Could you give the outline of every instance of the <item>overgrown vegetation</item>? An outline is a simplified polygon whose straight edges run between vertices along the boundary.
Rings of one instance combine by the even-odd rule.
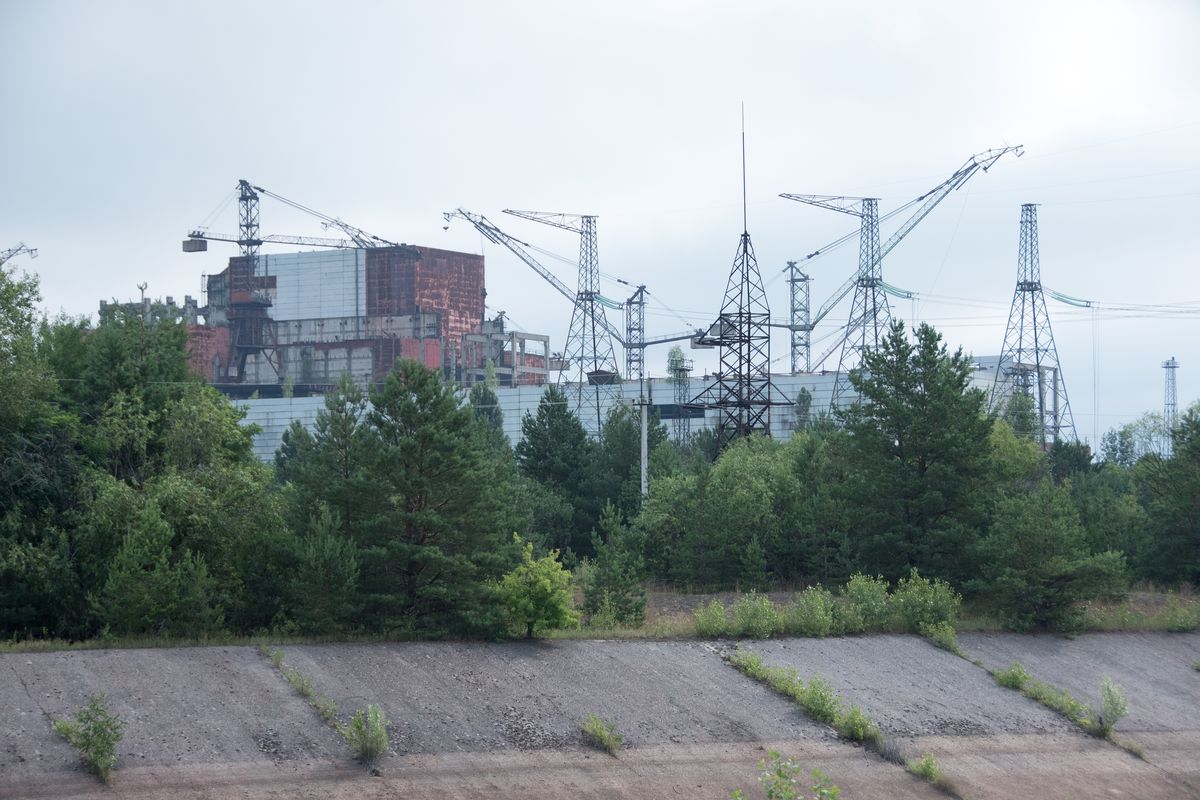
[[[652,579],[690,590],[763,591],[772,586],[809,586],[784,608],[768,607],[758,595],[726,613],[710,607],[695,625],[701,635],[827,635],[953,624],[958,590],[1010,628],[1075,629],[1122,597],[1129,578],[1175,586],[1200,582],[1200,528],[1193,508],[1200,493],[1200,407],[1181,414],[1170,459],[1128,445],[1139,437],[1115,431],[1096,465],[1082,446],[1058,442],[1043,454],[1017,404],[997,418],[985,415],[982,393],[970,387],[970,361],[925,324],[911,332],[898,322],[850,377],[860,401],[830,417],[797,407],[799,431],[785,443],[754,436],[719,451],[710,431],[673,443],[657,420],[649,427],[650,497],[638,491],[638,414],[625,405],[612,410],[596,439],[589,438],[561,391],[549,387],[514,449],[504,436],[493,378],[463,392],[420,364],[399,359],[381,384],[367,391],[345,380],[331,391],[311,430],[295,423],[286,433],[272,466],[257,461],[242,411],[190,372],[186,323],[112,306],[99,323],[63,317],[39,321],[37,279],[6,270],[0,272],[0,365],[8,386],[0,405],[0,638],[8,640],[155,637],[180,640],[256,635],[326,637],[493,637],[511,634],[513,606],[500,597],[506,575],[555,551],[564,569],[579,569],[584,615],[593,628],[638,626],[645,617],[645,582]],[[1162,612],[1164,628],[1190,631],[1200,626],[1200,603],[1188,598]],[[574,608],[534,623],[535,632],[573,623]]]
[[[728,662],[748,677],[765,684],[778,693],[794,701],[814,720],[830,725],[846,740],[867,744],[886,760],[903,765],[916,775],[925,779],[946,793],[958,797],[959,793],[951,780],[942,773],[935,760],[928,754],[916,761],[909,761],[901,744],[892,738],[885,736],[877,724],[857,705],[848,705],[838,696],[829,682],[816,675],[805,681],[792,667],[773,667],[765,664],[760,653],[740,648],[727,657]],[[781,765],[773,758],[770,771],[763,773],[777,776],[785,774],[778,769]],[[791,777],[796,778],[795,765],[788,762]],[[795,780],[777,785],[796,786]]]
[[[602,749],[615,756],[621,748],[624,742],[624,736],[618,731],[614,722],[605,721],[594,713],[590,712],[580,724],[585,740],[597,748]]]
[[[67,740],[80,754],[86,765],[106,783],[110,780],[111,772],[117,762],[116,748],[123,739],[126,722],[109,708],[107,695],[103,692],[97,692],[89,697],[86,704],[69,719],[52,719],[53,729]]]
[[[953,624],[958,615],[962,598],[943,581],[925,579],[913,569],[890,594],[885,579],[854,575],[837,595],[819,586],[808,587],[787,604],[775,604],[766,596],[753,591],[740,597],[729,610],[717,599],[697,608],[693,615],[697,635],[704,637],[739,636],[763,639],[775,635],[819,637],[874,631],[908,631],[924,635],[958,653]]]
[[[769,800],[831,800],[838,800],[840,796],[840,788],[833,784],[830,778],[820,770],[814,768],[810,774],[812,795],[802,794],[802,777],[804,770],[799,764],[790,759],[786,759],[777,751],[771,750],[767,759],[761,759],[758,764],[760,786]],[[744,800],[745,796],[741,789],[735,789],[731,795],[732,800]]]
[[[1141,758],[1141,748],[1134,743],[1117,740],[1114,733],[1115,725],[1129,713],[1129,706],[1122,689],[1106,676],[1100,686],[1101,703],[1097,709],[1072,696],[1068,690],[1034,679],[1020,662],[1015,662],[1006,669],[992,671],[993,676],[999,685],[1021,692],[1042,705],[1058,713],[1091,735],[1107,739]]]
[[[533,543],[522,543],[519,536],[514,535],[515,544],[523,548],[522,562],[504,576],[499,585],[499,595],[506,609],[509,621],[523,631],[526,638],[532,638],[538,629],[568,627],[578,623],[570,589],[571,573],[564,569],[558,558],[558,551],[553,551],[538,560],[533,558]]]

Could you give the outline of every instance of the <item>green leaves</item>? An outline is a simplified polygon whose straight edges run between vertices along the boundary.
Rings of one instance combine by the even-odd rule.
[[[571,573],[563,568],[558,559],[558,551],[553,551],[539,559],[533,559],[533,543],[522,543],[520,537],[514,534],[515,544],[523,547],[521,563],[513,570],[505,574],[499,584],[499,592],[510,621],[523,630],[527,638],[533,638],[536,631],[551,628],[569,627],[578,624],[578,616],[575,612],[570,583]]]

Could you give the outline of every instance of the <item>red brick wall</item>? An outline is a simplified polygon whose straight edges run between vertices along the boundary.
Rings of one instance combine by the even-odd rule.
[[[213,370],[213,356],[219,356],[223,368],[227,367],[226,361],[229,356],[230,346],[230,329],[226,327],[214,327],[195,325],[188,325],[189,367],[193,373],[204,378],[210,383],[215,382],[220,378]]]

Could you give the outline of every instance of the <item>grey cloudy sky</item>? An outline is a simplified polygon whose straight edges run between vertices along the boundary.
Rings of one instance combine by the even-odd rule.
[[[642,284],[679,318],[652,304],[646,326],[651,337],[706,323],[717,311],[741,227],[739,106],[746,107],[749,224],[775,316],[787,316],[783,265],[853,228],[853,219],[777,199],[779,192],[877,195],[885,212],[941,182],[975,151],[1024,143],[1024,158],[1006,157],[947,200],[884,262],[886,279],[923,297],[894,303],[896,314],[933,322],[953,344],[980,355],[998,353],[1015,277],[1020,203],[1039,202],[1043,281],[1062,292],[1111,304],[1200,303],[1195,237],[1200,178],[1200,5],[1182,0],[1112,2],[576,3],[46,2],[1,0],[0,248],[24,240],[42,249],[39,260],[15,262],[40,273],[47,310],[93,314],[99,299],[133,297],[144,279],[152,295],[198,294],[201,273],[219,271],[235,246],[185,256],[179,240],[218,206],[241,177],[392,239],[487,254],[489,305],[561,347],[571,308],[530,270],[459,222],[445,232],[440,212],[459,206],[487,215],[518,237],[573,259],[577,245],[569,234],[499,214],[506,207],[599,214],[601,270]],[[1085,438],[1162,405],[1162,359],[1178,356],[1181,403],[1200,396],[1200,345],[1196,312],[1081,312],[1051,301],[1051,313],[1079,434]],[[853,272],[856,252],[852,246],[812,264],[814,306]],[[314,222],[264,199],[263,233],[323,234]],[[236,232],[234,204],[210,227]],[[788,365],[783,332],[772,343],[780,370]],[[546,264],[572,285],[572,266],[551,258]],[[648,353],[650,371],[662,375],[666,352]],[[827,329],[843,323],[849,308],[831,313]],[[713,354],[697,353],[698,366],[711,368]]]

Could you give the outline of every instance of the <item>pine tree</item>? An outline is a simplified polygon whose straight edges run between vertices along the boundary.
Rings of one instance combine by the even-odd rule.
[[[643,584],[644,570],[640,537],[623,523],[620,512],[611,502],[602,510],[599,531],[593,534],[593,548],[595,552],[583,588],[585,610],[590,617],[606,607],[612,614],[615,622],[636,626],[641,624],[645,616],[646,594]]]

